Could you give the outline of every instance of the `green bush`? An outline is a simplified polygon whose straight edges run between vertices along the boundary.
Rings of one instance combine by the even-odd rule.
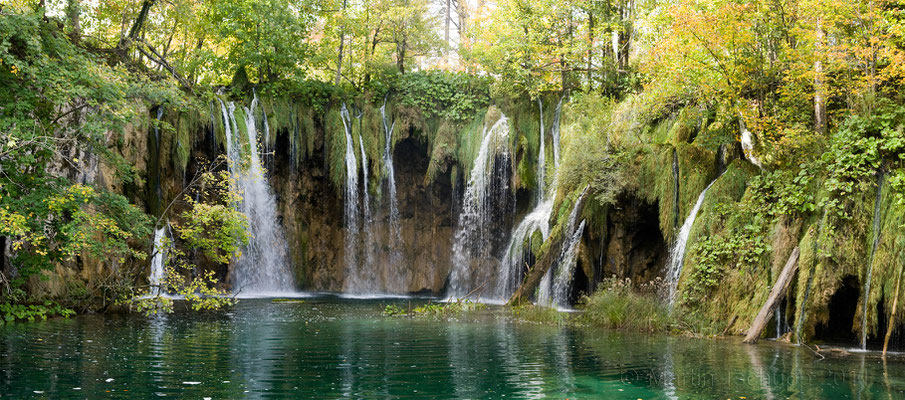
[[[404,315],[406,314],[405,310],[398,306],[393,304],[389,305],[386,305],[383,313],[384,313],[385,316],[399,316]]]
[[[569,314],[564,312],[559,311],[553,308],[540,306],[531,304],[522,305],[510,307],[510,311],[513,317],[520,321],[553,325],[563,325],[570,321],[568,318]]]
[[[462,123],[471,119],[481,110],[485,109],[490,103],[488,79],[463,73],[450,73],[439,71],[424,71],[397,76],[395,89],[399,91],[399,97],[401,105],[414,108],[420,111],[426,119],[432,117],[440,117],[447,120]]]
[[[412,315],[417,316],[424,316],[440,318],[456,316],[464,312],[486,309],[486,305],[482,303],[478,303],[470,300],[465,299],[454,302],[442,303],[434,303],[430,302],[422,306],[416,308],[412,311]]]
[[[32,322],[38,319],[45,320],[49,317],[58,316],[68,317],[76,313],[72,310],[64,307],[57,303],[49,301],[46,301],[40,304],[16,304],[4,303],[0,304],[0,325],[17,321],[27,321]]]
[[[614,329],[653,332],[669,330],[671,318],[669,307],[661,299],[659,295],[664,282],[658,280],[651,283],[634,288],[631,281],[610,278],[601,283],[601,288],[589,297],[583,297],[578,308],[584,312],[577,318],[577,322],[584,324]]]

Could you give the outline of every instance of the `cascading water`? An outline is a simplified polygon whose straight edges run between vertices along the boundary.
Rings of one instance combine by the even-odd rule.
[[[544,275],[539,283],[537,296],[536,303],[540,305],[547,306],[552,306],[552,300],[553,296],[552,292],[553,288],[553,268],[549,268]]]
[[[507,299],[516,290],[522,279],[524,271],[523,266],[525,262],[525,244],[535,232],[540,231],[542,239],[546,240],[549,236],[549,220],[552,212],[558,181],[557,173],[559,164],[559,126],[561,107],[561,102],[557,105],[554,116],[553,124],[550,130],[554,147],[554,164],[553,173],[554,181],[549,190],[545,190],[545,174],[546,166],[545,143],[545,129],[543,119],[543,102],[538,98],[538,104],[540,116],[540,136],[537,172],[537,186],[536,197],[537,205],[516,227],[512,233],[504,255],[498,267],[497,274],[497,282],[494,297],[498,299]]]
[[[569,297],[571,290],[574,272],[577,261],[578,246],[586,225],[586,221],[582,220],[569,239],[568,246],[564,246],[564,252],[561,256],[560,260],[553,283],[552,292],[552,305],[561,308],[569,307]]]
[[[553,199],[552,195],[541,203],[522,220],[512,233],[506,252],[500,262],[497,275],[497,285],[494,296],[498,299],[506,299],[516,290],[522,279],[526,251],[525,244],[534,232],[540,231],[542,239],[546,240],[549,236],[550,230],[548,221],[552,213],[553,205]]]
[[[741,143],[745,156],[751,163],[760,168],[762,168],[760,161],[755,157],[754,152],[754,146],[753,135],[746,127],[743,120],[743,117],[740,116],[739,120],[741,139]]]
[[[365,237],[363,244],[364,259],[363,264],[364,270],[369,270],[374,263],[374,251],[372,219],[370,205],[369,182],[369,170],[367,156],[361,134],[358,135],[361,161],[363,173],[362,192],[362,223],[361,228],[364,233]],[[351,285],[347,288],[354,292],[376,291],[376,284],[372,274],[368,273],[362,275],[362,268],[359,266],[359,272],[356,276],[352,277]],[[357,117],[360,121],[361,116]]]
[[[486,244],[485,239],[490,218],[490,208],[487,203],[490,199],[489,192],[492,183],[494,158],[498,154],[504,154],[508,155],[504,140],[509,134],[509,123],[507,117],[501,114],[500,118],[489,128],[485,128],[481,145],[470,174],[466,190],[463,197],[463,206],[459,219],[453,247],[453,262],[449,286],[449,296],[466,296],[473,290],[481,290],[481,287],[474,287],[472,276],[472,263],[480,249],[485,248]]]
[[[361,213],[359,207],[358,177],[357,162],[352,134],[352,123],[351,118],[345,102],[342,106],[340,114],[344,129],[346,142],[345,153],[346,179],[344,201],[344,260],[346,277],[344,284],[345,291],[355,291],[359,290],[357,279],[361,276],[359,272],[360,266],[358,252]]]
[[[384,102],[380,109],[385,138],[385,145],[383,157],[384,170],[387,188],[390,227],[393,237],[397,243],[401,243],[401,229],[396,190],[395,173],[392,155],[392,136],[395,126],[395,120],[392,124],[388,124],[386,113],[386,104],[387,100],[385,96]]]
[[[542,203],[545,199],[546,192],[544,191],[546,166],[545,141],[545,129],[543,117],[543,103],[540,97],[538,98],[539,116],[539,148],[537,161],[536,184],[537,188],[536,195],[536,200],[538,204]]]
[[[558,169],[560,161],[560,128],[561,114],[562,104],[563,98],[561,97],[558,102],[554,112],[554,119],[551,128],[551,132],[550,132],[553,144],[554,160],[554,166]]]
[[[242,200],[235,206],[247,216],[250,238],[241,255],[236,261],[234,272],[234,289],[238,292],[257,294],[287,292],[294,291],[294,284],[287,256],[288,246],[276,213],[276,200],[267,180],[259,157],[257,136],[258,132],[253,111],[259,102],[256,95],[250,107],[245,108],[248,152],[238,136],[239,131],[235,116],[235,105],[231,102],[227,104],[220,102],[223,115],[228,156],[230,161],[229,168],[237,191],[242,195]]]
[[[154,254],[151,261],[151,269],[149,277],[150,294],[153,296],[158,296],[165,293],[162,286],[165,278],[165,264],[168,248],[164,241],[168,235],[169,222],[154,231],[154,240],[153,244]]]
[[[576,223],[583,201],[589,190],[589,185],[581,193],[574,204],[564,229],[567,235],[557,260],[547,271],[541,281],[537,298],[538,303],[545,306],[568,307],[568,297],[576,260],[578,246],[585,227],[584,219],[577,227]]]
[[[775,339],[780,339],[784,332],[783,327],[782,307],[777,307],[774,311],[776,329],[775,327],[776,334],[775,335]]]
[[[262,154],[261,159],[264,160],[264,164],[268,169],[272,169],[273,165],[273,159],[272,144],[271,140],[269,123],[268,118],[263,106],[261,106],[261,111],[263,122],[264,139],[263,140],[261,152]]]
[[[683,265],[687,241],[697,215],[702,205],[708,191],[719,178],[719,175],[702,191],[688,216],[685,220],[680,230],[675,243],[670,252],[667,273],[667,280],[669,284],[669,288],[668,299],[670,304],[674,304],[679,278],[680,280]]]
[[[877,192],[875,202],[873,221],[873,232],[872,230],[873,240],[871,250],[867,263],[866,276],[862,301],[861,338],[861,349],[866,351],[868,306],[872,274],[873,260],[880,241],[881,229],[881,211],[882,193],[885,175],[882,170],[877,173]]]
[[[359,132],[359,142],[361,161],[363,173],[362,191],[363,195],[362,197],[363,201],[363,217],[364,229],[367,230],[371,218],[370,211],[369,182],[369,173],[367,156],[361,134]]]

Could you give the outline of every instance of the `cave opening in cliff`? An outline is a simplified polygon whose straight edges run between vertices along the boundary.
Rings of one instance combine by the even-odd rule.
[[[591,294],[591,282],[592,278],[588,277],[585,271],[582,261],[579,259],[573,274],[571,289],[569,296],[568,302],[573,305],[577,304],[582,297]]]
[[[616,277],[622,279],[629,278],[636,284],[646,283],[662,276],[668,252],[668,247],[659,226],[659,207],[657,202],[648,202],[633,196],[622,196],[617,202],[607,220],[607,242],[600,269],[602,278]]]
[[[846,275],[830,298],[827,308],[828,316],[825,322],[818,322],[815,328],[815,340],[831,343],[848,344],[854,344],[857,338],[853,328],[853,322],[859,298],[861,294],[860,284],[856,276]]]

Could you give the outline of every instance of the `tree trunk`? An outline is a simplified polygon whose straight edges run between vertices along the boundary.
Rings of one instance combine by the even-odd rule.
[[[528,301],[537,288],[549,268],[551,267],[562,250],[562,246],[566,246],[563,234],[558,237],[553,238],[547,252],[540,258],[533,265],[522,283],[508,301],[507,305],[518,305]]]
[[[370,50],[368,50],[366,45],[367,63],[365,68],[364,83],[363,87],[367,87],[367,86],[371,79],[370,69],[370,64],[376,51],[376,47],[379,42],[378,37],[381,29],[379,26],[375,29],[372,41],[371,40]]]
[[[467,43],[464,39],[466,35],[466,24],[468,16],[467,14],[466,5],[464,0],[457,0],[457,13],[459,22],[457,28],[458,29],[460,48],[463,44]],[[482,1],[479,0],[479,7],[483,6],[482,5]]]
[[[127,37],[129,41],[133,41],[138,38],[141,31],[149,13],[150,9],[154,4],[157,0],[143,0],[141,9],[137,17],[129,31]],[[120,47],[124,46],[126,42],[125,38],[120,41]]]
[[[405,73],[405,67],[404,63],[405,61],[407,41],[404,35],[401,41],[397,41],[396,45],[397,55],[397,67],[401,75]]]
[[[343,58],[344,36],[344,23],[340,28],[340,40],[338,50],[338,54],[336,71],[335,82],[335,86],[339,86],[341,77],[341,73]],[[344,0],[342,9],[343,13],[343,19],[345,16],[345,12],[347,5],[347,0]]]
[[[447,46],[445,50],[446,55],[448,55],[450,47],[451,47],[450,42],[450,34],[451,12],[451,0],[446,0],[445,15],[445,25],[444,29],[445,31],[444,38]]]
[[[818,18],[815,35],[816,59],[814,63],[814,73],[815,71],[814,84],[815,91],[814,98],[815,120],[815,130],[820,134],[826,134],[826,116],[825,93],[825,86],[823,74],[823,68],[821,60],[822,54],[821,50],[823,46],[824,34],[822,27],[822,21]]]
[[[587,64],[586,79],[588,87],[588,92],[593,88],[592,79],[592,68],[594,49],[593,43],[594,41],[594,28],[595,22],[593,13],[589,11],[588,16],[588,36],[587,59]]]
[[[36,7],[36,11],[40,11],[41,13],[42,19],[46,22],[47,22],[46,11],[46,7],[45,0],[39,0]]]
[[[627,0],[620,13],[621,19],[621,28],[618,35],[618,43],[619,47],[618,54],[618,68],[622,71],[627,71],[628,69],[633,27],[633,9],[634,5],[632,0]]]
[[[81,10],[80,1],[78,0],[69,0],[68,2],[66,11],[70,26],[70,37],[73,42],[78,42],[81,36],[80,17]]]
[[[800,250],[797,246],[792,252],[785,266],[774,284],[766,302],[761,309],[750,327],[744,340],[745,343],[756,343],[762,331],[773,313],[775,308],[779,305],[790,285],[792,279],[798,268],[798,259],[800,254]]]

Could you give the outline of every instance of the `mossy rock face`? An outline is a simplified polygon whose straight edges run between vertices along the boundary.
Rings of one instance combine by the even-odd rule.
[[[535,231],[527,240],[529,241],[527,248],[530,248],[531,253],[535,255],[539,254],[539,253],[544,242],[541,232]]]

